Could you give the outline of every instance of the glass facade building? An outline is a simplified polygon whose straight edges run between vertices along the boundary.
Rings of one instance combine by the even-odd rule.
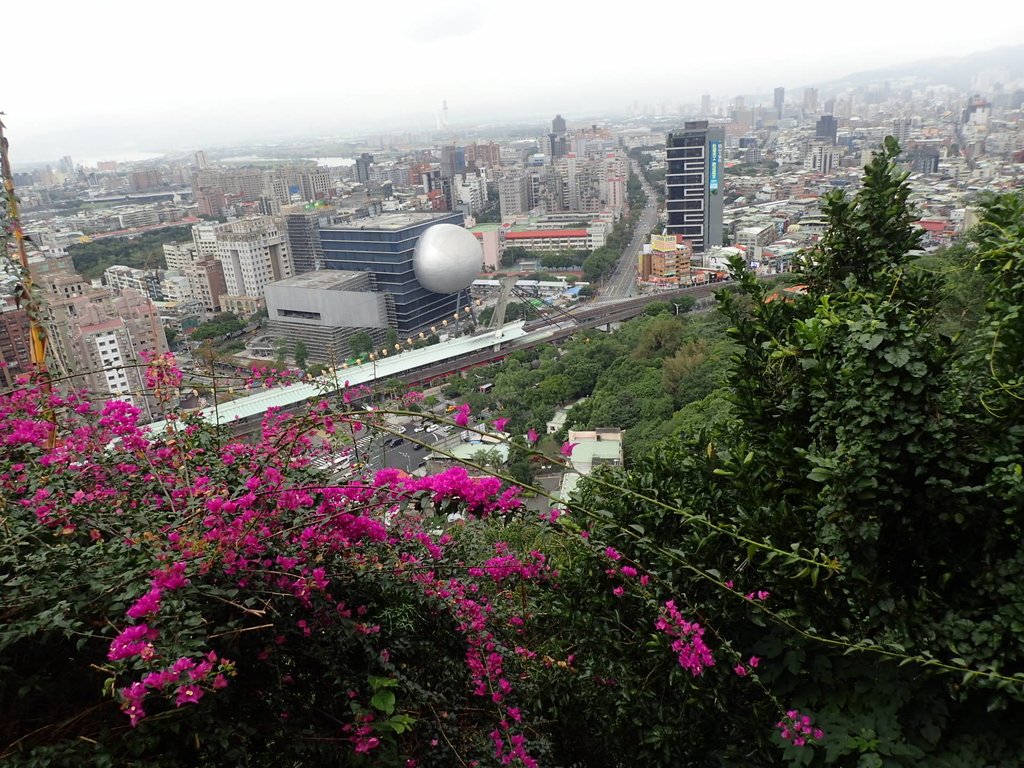
[[[320,234],[325,268],[370,273],[373,290],[387,294],[389,321],[403,338],[439,325],[445,320],[451,321],[456,312],[469,305],[469,289],[453,294],[433,293],[420,285],[414,274],[413,257],[414,249],[421,234],[433,225],[447,223],[463,226],[463,213],[456,212],[443,214],[413,213],[386,214],[346,225],[322,228]]]

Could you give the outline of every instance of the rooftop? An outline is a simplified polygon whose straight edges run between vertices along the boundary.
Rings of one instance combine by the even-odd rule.
[[[329,230],[379,230],[396,231],[434,220],[438,220],[450,216],[450,213],[439,214],[435,213],[403,212],[401,213],[389,213],[374,217],[362,219],[343,225],[325,228]]]
[[[363,278],[366,273],[342,270],[318,270],[293,276],[273,283],[273,287],[282,287],[327,290],[343,290],[347,284],[354,278]]]

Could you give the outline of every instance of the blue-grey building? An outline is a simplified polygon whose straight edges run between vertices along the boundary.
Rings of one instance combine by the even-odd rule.
[[[413,254],[419,235],[435,224],[448,223],[463,227],[463,213],[393,213],[356,221],[345,225],[320,229],[324,268],[370,273],[372,290],[386,294],[389,324],[404,338],[451,319],[456,312],[469,305],[469,289],[453,294],[433,293],[420,285],[414,274]]]

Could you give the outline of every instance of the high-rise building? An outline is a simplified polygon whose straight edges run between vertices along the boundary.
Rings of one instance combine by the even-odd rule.
[[[893,132],[892,134],[899,144],[901,148],[906,148],[910,138],[912,123],[912,118],[897,118],[893,120]]]
[[[567,130],[567,124],[565,119],[558,113],[552,121],[552,128],[551,132],[557,135],[564,135]]]
[[[331,225],[334,215],[334,209],[320,205],[285,205],[281,209],[288,246],[294,268],[295,275],[318,270],[323,268],[323,254],[319,234],[320,227]]]
[[[773,104],[777,117],[781,119],[783,115],[785,100],[785,88],[780,86],[774,89],[774,95]]]
[[[503,219],[514,216],[527,213],[530,209],[529,198],[529,177],[516,170],[508,173],[497,181],[500,214]]]
[[[816,138],[828,141],[835,145],[837,138],[838,120],[831,114],[821,116],[816,124]]]
[[[223,266],[214,256],[203,256],[186,267],[183,271],[188,281],[190,295],[202,305],[203,311],[209,314],[221,311],[221,296],[226,295],[227,291],[224,275]]]
[[[206,154],[204,150],[199,150],[194,153],[194,163],[197,169],[202,170],[208,168],[208,162]]]
[[[0,383],[8,387],[13,385],[13,377],[31,371],[31,361],[29,349],[30,323],[27,308],[18,307],[13,297],[0,297],[0,365]]]
[[[355,181],[365,183],[369,181],[369,170],[374,162],[373,156],[367,153],[363,153],[356,159],[355,166]]]
[[[262,303],[264,286],[271,282],[292,276],[293,268],[284,233],[274,218],[266,216],[257,216],[233,221],[213,227],[216,246],[216,258],[222,263],[227,296],[248,300],[242,303],[234,302],[234,306],[258,306]]]
[[[669,133],[666,139],[666,207],[668,218],[667,234],[680,235],[691,244],[694,253],[702,253],[709,248],[722,245],[723,201],[720,186],[722,171],[724,133],[721,127],[710,127],[707,121],[685,122],[683,129]]]
[[[710,94],[704,94],[701,98],[701,115],[706,117],[711,115],[711,98]]]
[[[809,87],[804,89],[803,98],[803,108],[805,112],[813,112],[817,110],[818,90],[815,88]]]
[[[841,157],[833,143],[826,140],[814,140],[808,147],[803,166],[805,170],[821,174],[828,174],[839,167]]]
[[[357,272],[370,272],[372,289],[388,294],[389,314],[394,328],[403,337],[440,324],[451,317],[460,307],[468,306],[468,290],[450,294],[435,294],[420,285],[414,274],[413,252],[420,235],[433,225],[443,223],[463,225],[462,212],[441,214],[417,213],[387,214],[348,225],[322,228],[320,232],[326,268]]]

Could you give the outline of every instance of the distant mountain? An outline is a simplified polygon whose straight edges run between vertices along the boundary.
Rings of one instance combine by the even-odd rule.
[[[997,48],[960,57],[940,57],[851,74],[842,78],[819,84],[819,87],[834,89],[869,86],[886,82],[910,79],[925,83],[946,84],[966,90],[970,89],[972,80],[976,75],[987,70],[1005,70],[1008,80],[1024,79],[1024,44]]]

